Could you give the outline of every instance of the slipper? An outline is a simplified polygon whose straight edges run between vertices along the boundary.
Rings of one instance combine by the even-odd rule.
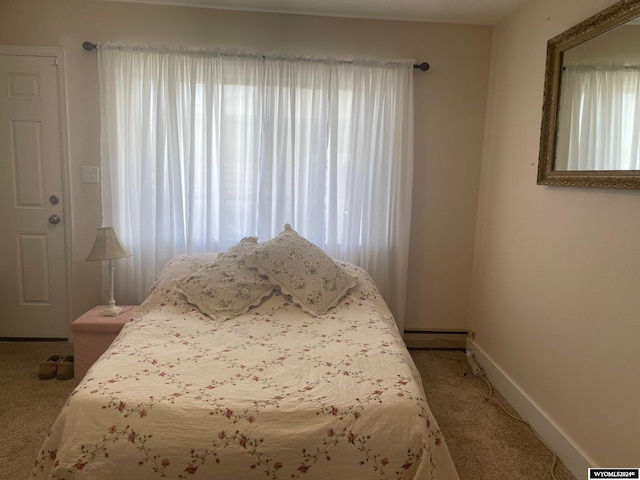
[[[59,364],[57,368],[57,374],[56,376],[58,380],[66,380],[74,378],[74,355],[67,355]]]
[[[62,355],[51,355],[47,360],[43,361],[39,364],[38,373],[38,377],[42,380],[54,378],[57,374],[57,370],[58,366],[63,359]]]

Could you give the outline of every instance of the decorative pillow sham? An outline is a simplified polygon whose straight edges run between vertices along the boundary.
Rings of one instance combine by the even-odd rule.
[[[175,307],[188,306],[187,302],[183,295],[176,291],[174,285],[175,280],[183,277],[209,264],[217,258],[218,253],[205,253],[187,253],[178,255],[171,259],[163,268],[152,285],[146,298],[142,304],[135,309],[134,317],[140,317],[159,305],[170,305]]]
[[[166,288],[170,288],[175,280],[185,276],[209,264],[218,257],[219,253],[186,253],[178,255],[170,260],[159,273],[150,290],[150,294],[159,289]]]
[[[318,247],[301,236],[286,223],[284,231],[274,238],[259,245],[255,248],[242,254],[242,259],[253,266],[257,267],[259,271],[268,275],[270,280],[281,288],[282,292],[292,297],[293,301],[297,304],[306,312],[315,316],[323,314],[336,305],[349,289],[356,284],[357,278],[349,274]]]
[[[258,246],[257,237],[245,237],[238,244],[219,256],[211,263],[174,283],[176,290],[184,295],[189,303],[194,305],[204,314],[215,320],[226,320],[245,313],[253,306],[257,305],[274,290],[275,286],[271,283],[266,275],[260,274],[258,270],[241,259],[241,254],[250,252]]]

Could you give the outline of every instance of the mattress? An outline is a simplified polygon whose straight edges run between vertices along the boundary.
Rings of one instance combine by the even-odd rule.
[[[427,404],[421,379],[388,309],[367,272],[351,264],[341,265],[359,280],[334,308],[316,317],[305,313],[278,290],[246,313],[225,321],[214,321],[183,300],[171,296],[168,289],[156,288],[135,319],[126,325],[111,346],[93,366],[68,399],[37,456],[31,478],[40,479],[248,479],[373,479],[458,480],[444,437]],[[207,260],[191,258],[193,264]],[[184,269],[194,266],[182,261]]]

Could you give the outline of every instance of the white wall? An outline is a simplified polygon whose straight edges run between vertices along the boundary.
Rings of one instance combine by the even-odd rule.
[[[639,322],[640,302],[640,192],[540,186],[536,184],[540,124],[547,40],[611,4],[613,0],[533,0],[494,30],[492,58],[477,224],[469,326],[478,332],[474,343],[550,418],[584,456],[596,466],[640,466],[640,375]]]
[[[338,57],[361,56],[408,58],[431,62],[430,72],[415,72],[415,169],[407,321],[408,328],[466,328],[479,172],[491,43],[491,27],[311,17],[81,0],[0,0],[0,44],[17,45],[58,46],[65,48],[66,59],[70,160],[74,231],[75,314],[80,314],[100,302],[100,267],[94,262],[84,262],[101,221],[100,190],[98,185],[80,183],[80,166],[99,165],[99,114],[96,54],[82,51],[82,41],[110,41],[231,47]]]

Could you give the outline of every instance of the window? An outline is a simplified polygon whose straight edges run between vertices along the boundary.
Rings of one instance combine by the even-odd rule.
[[[293,58],[270,58],[227,52],[163,48],[133,48],[103,45],[99,47],[102,124],[103,211],[105,223],[112,224],[135,255],[118,270],[121,301],[139,302],[162,266],[179,252],[224,251],[249,234],[265,241],[279,234],[286,222],[333,257],[358,264],[370,272],[398,321],[403,316],[411,207],[413,132],[412,61],[386,62],[346,62]]]

